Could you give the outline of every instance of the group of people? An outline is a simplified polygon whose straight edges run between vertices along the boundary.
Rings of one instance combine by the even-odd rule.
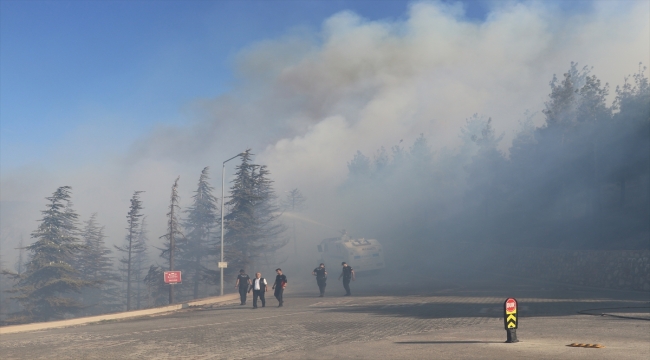
[[[240,305],[246,305],[247,296],[252,290],[253,294],[253,308],[256,309],[258,304],[258,298],[261,302],[261,306],[265,308],[265,294],[268,290],[268,285],[267,281],[260,272],[255,273],[255,278],[252,279],[246,274],[244,269],[241,269],[236,281],[235,288],[238,288],[240,296]],[[278,307],[283,307],[283,293],[287,283],[287,278],[279,267],[276,271],[276,278],[272,288],[275,297],[278,301]],[[346,292],[345,296],[351,296],[350,281],[355,281],[355,274],[353,269],[346,262],[342,262],[342,272],[338,279],[343,279],[343,285]],[[317,283],[320,291],[320,297],[324,297],[328,273],[323,262],[318,267],[313,270],[312,275],[316,276]]]
[[[262,277],[260,272],[257,272],[254,279],[252,279],[246,274],[244,269],[241,269],[236,281],[235,288],[239,289],[241,304],[239,305],[245,305],[247,296],[248,293],[253,292],[253,308],[257,309],[258,299],[261,300],[261,306],[265,308],[265,294],[268,290],[268,282]],[[283,274],[281,269],[279,267],[276,271],[276,279],[272,287],[275,297],[279,303],[278,307],[283,307],[283,293],[287,283],[287,277]]]
[[[341,274],[338,279],[339,280],[343,279],[343,285],[346,292],[345,296],[350,296],[351,294],[350,285],[349,287],[350,281],[355,281],[355,274],[353,269],[345,262],[341,262],[342,270]],[[316,276],[317,283],[320,291],[320,297],[323,297],[325,293],[327,274],[324,263],[321,263],[318,267],[313,270],[312,275]]]

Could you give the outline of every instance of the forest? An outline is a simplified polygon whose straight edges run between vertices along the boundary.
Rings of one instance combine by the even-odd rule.
[[[626,78],[623,84],[615,88],[612,101],[608,105],[609,85],[602,83],[589,69],[572,62],[569,70],[560,77],[554,76],[550,82],[550,93],[540,113],[544,124],[536,126],[533,122],[534,113],[525,113],[513,142],[505,152],[501,146],[503,134],[493,127],[491,118],[475,115],[467,119],[459,133],[461,144],[456,149],[438,148],[422,135],[407,149],[400,143],[387,150],[383,146],[371,158],[358,151],[348,164],[349,174],[341,192],[351,203],[364,203],[363,213],[375,215],[360,218],[365,231],[391,238],[404,237],[431,243],[438,241],[572,249],[641,249],[650,247],[650,121],[650,91],[644,67],[640,64],[638,72]]]
[[[220,205],[210,184],[209,167],[202,169],[190,206],[181,210],[178,193],[179,177],[174,181],[170,193],[166,231],[161,237],[163,247],[152,246],[143,204],[140,196],[143,191],[134,191],[126,217],[125,237],[121,245],[110,248],[106,243],[105,229],[97,221],[97,213],[82,221],[74,209],[71,186],[60,186],[47,200],[38,227],[31,233],[32,243],[28,245],[20,244],[18,258],[14,270],[2,269],[2,325],[45,321],[151,307],[213,295],[215,286],[219,283],[219,272],[216,268],[216,260],[221,251],[219,238],[221,222]],[[247,150],[238,156],[240,160],[225,206],[229,211],[224,216],[224,252],[230,264],[225,273],[229,276],[241,268],[248,268],[265,252],[272,252],[286,245],[288,240],[281,236],[286,227],[277,220],[281,213],[267,166],[252,163],[253,152]],[[180,270],[183,275],[183,282],[172,286],[163,282],[163,271]],[[150,263],[151,256],[158,256],[160,260]],[[297,188],[292,196],[302,196]]]
[[[407,148],[401,142],[387,149],[382,147],[369,157],[358,151],[348,163],[348,176],[338,190],[345,205],[339,211],[356,219],[356,231],[399,242],[404,237],[422,242],[469,242],[498,245],[574,249],[650,249],[650,87],[643,66],[610,93],[610,87],[592,74],[590,68],[573,63],[564,75],[550,79],[550,93],[541,111],[543,124],[534,125],[534,113],[525,114],[513,143],[504,152],[503,135],[492,125],[492,119],[477,114],[467,119],[459,131],[460,145],[454,148],[439,148],[422,135]],[[210,182],[208,166],[201,173],[189,207],[181,209],[178,193],[179,178],[171,184],[166,230],[151,235],[140,194],[147,189],[134,191],[126,215],[124,238],[120,245],[110,248],[96,214],[82,217],[74,210],[73,189],[62,185],[48,198],[30,242],[20,240],[18,259],[4,259],[0,287],[2,325],[23,323],[146,308],[214,294],[219,274],[217,267],[222,224],[225,235],[224,251],[228,260],[228,276],[287,245],[286,227],[278,217],[304,199],[297,188],[279,202],[268,167],[254,163],[250,149],[241,154],[226,199],[218,199]],[[163,283],[163,270],[182,270],[183,283],[171,287]],[[226,210],[221,223],[221,200]]]

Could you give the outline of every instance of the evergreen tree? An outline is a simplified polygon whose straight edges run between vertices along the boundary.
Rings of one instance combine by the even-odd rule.
[[[145,283],[147,287],[148,299],[148,307],[153,307],[157,306],[166,305],[168,301],[168,291],[167,286],[164,282],[164,271],[162,267],[155,265],[151,265],[144,279],[144,283]]]
[[[85,304],[84,315],[92,315],[106,312],[117,311],[121,306],[117,282],[119,278],[113,269],[113,263],[110,256],[112,252],[105,244],[104,227],[97,224],[97,214],[94,212],[88,220],[84,222],[84,227],[81,232],[81,237],[82,241],[85,246],[80,253],[76,263],[82,279],[97,285],[94,287],[84,289],[81,293],[80,299]]]
[[[144,272],[146,269],[146,264],[148,257],[147,249],[148,235],[148,231],[146,219],[146,216],[143,216],[141,222],[140,227],[136,241],[135,249],[137,250],[134,255],[132,271],[133,275],[133,279],[136,285],[135,294],[136,309],[141,309],[143,300],[145,298],[142,287],[144,279]]]
[[[287,244],[287,239],[279,239],[279,235],[286,229],[277,221],[280,214],[279,207],[275,204],[276,198],[266,166],[260,166],[251,163],[252,154],[249,148],[241,155],[242,163],[236,167],[237,171],[231,190],[231,198],[226,204],[231,211],[224,218],[224,225],[227,232],[225,236],[225,242],[228,248],[224,249],[234,268],[247,268],[253,260],[266,252],[273,252]]]
[[[409,155],[417,168],[430,168],[432,164],[433,160],[433,154],[427,140],[422,133],[415,141],[413,145],[410,149]]]
[[[387,176],[386,172],[389,165],[390,161],[388,154],[385,148],[381,146],[374,156],[373,163],[374,177],[383,177]]]
[[[180,206],[179,204],[180,198],[178,194],[178,183],[180,175],[175,181],[172,187],[170,199],[169,212],[166,214],[168,219],[167,224],[167,233],[159,238],[165,239],[165,246],[162,250],[161,257],[168,257],[168,271],[175,271],[175,266],[174,262],[177,255],[176,253],[177,241],[184,241],[184,236],[180,230],[180,224],[179,226],[178,216],[180,213]],[[174,284],[169,284],[169,304],[174,303]]]
[[[358,149],[357,152],[354,156],[352,160],[348,163],[348,167],[349,173],[351,178],[358,180],[367,180],[371,173],[371,160],[360,151]]]
[[[139,246],[137,239],[139,232],[141,223],[140,223],[142,215],[141,210],[143,209],[140,194],[144,191],[135,191],[130,201],[131,205],[127,217],[127,233],[123,247],[115,246],[116,249],[125,255],[119,260],[123,265],[122,269],[126,274],[126,309],[127,311],[131,310],[132,297],[133,263],[134,255],[145,250]]]
[[[252,244],[256,245],[258,249],[252,248],[253,259],[263,252],[274,252],[288,244],[289,239],[279,237],[286,231],[286,227],[278,220],[282,214],[282,210],[278,204],[277,196],[273,187],[273,182],[270,178],[270,172],[266,165],[262,165],[253,170],[254,188],[258,201],[254,203],[254,214],[258,224],[257,233],[255,237],[256,241]]]
[[[66,209],[66,205],[70,199],[71,188],[68,186],[58,187],[51,197],[47,197],[48,202],[46,210],[42,211],[43,216],[38,227],[31,235],[36,241],[26,248],[32,255],[27,265],[24,273],[20,275],[17,283],[11,291],[18,294],[14,298],[21,304],[23,311],[11,320],[15,322],[46,321],[54,318],[60,318],[68,314],[73,314],[82,309],[83,305],[68,294],[81,291],[85,287],[92,285],[90,281],[83,280],[77,270],[71,265],[82,246],[74,235],[79,232],[74,226],[78,216],[71,208]]]
[[[490,117],[485,124],[480,136],[472,135],[472,139],[478,146],[478,152],[474,157],[472,163],[468,167],[468,184],[470,188],[467,194],[470,199],[469,204],[474,204],[480,208],[481,216],[495,215],[495,208],[500,201],[504,198],[506,192],[503,186],[502,178],[507,164],[504,156],[498,149],[498,145],[503,138],[504,134],[497,136],[495,131],[491,124],[492,120]]]
[[[254,236],[258,225],[255,218],[254,211],[254,204],[260,200],[257,193],[254,190],[254,181],[253,176],[256,165],[251,163],[252,154],[248,148],[241,156],[241,164],[236,166],[235,178],[230,190],[230,200],[224,204],[229,208],[229,213],[224,216],[224,228],[226,232],[224,236],[224,253],[229,262],[233,264],[232,268],[245,268],[250,264],[249,257],[250,253],[249,248],[250,242],[254,241]]]
[[[193,197],[193,204],[185,211],[188,215],[184,223],[184,227],[187,240],[177,245],[178,252],[179,268],[187,272],[192,277],[188,283],[192,288],[192,295],[194,299],[199,298],[199,284],[206,278],[206,271],[205,262],[207,257],[215,252],[214,244],[211,240],[217,223],[217,200],[212,193],[213,189],[209,184],[208,166],[202,170],[199,180],[197,189]]]

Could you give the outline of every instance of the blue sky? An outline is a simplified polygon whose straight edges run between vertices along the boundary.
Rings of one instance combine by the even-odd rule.
[[[231,60],[237,52],[259,41],[280,37],[293,29],[304,27],[316,32],[325,19],[340,11],[350,10],[369,20],[385,19],[394,20],[404,17],[409,1],[88,1],[20,1],[2,0],[0,17],[0,165],[3,172],[29,165],[47,166],[46,159],[62,143],[79,140],[74,138],[79,133],[94,134],[93,151],[119,152],[157,124],[179,124],[187,121],[182,108],[196,98],[211,98],[228,90],[233,82]],[[484,19],[490,5],[490,1],[469,1],[464,3],[467,18],[479,21]],[[565,11],[588,8],[588,3],[572,1]]]

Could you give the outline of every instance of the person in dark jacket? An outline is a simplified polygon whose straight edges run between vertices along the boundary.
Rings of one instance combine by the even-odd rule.
[[[274,294],[279,303],[278,307],[282,307],[283,305],[283,292],[286,287],[287,281],[287,279],[280,268],[278,268],[277,270],[276,268],[277,277],[276,275],[276,280],[272,288],[272,289],[276,289],[275,290]]]
[[[327,271],[326,271],[324,263],[321,263],[318,268],[314,269],[312,273],[312,275],[316,276],[317,283],[320,291],[320,297],[323,297],[325,292],[327,276]]]
[[[257,307],[257,302],[258,296],[261,301],[262,307],[265,307],[265,292],[268,290],[267,281],[262,277],[260,271],[255,274],[256,277],[252,281],[249,292],[252,290],[253,292],[253,308],[256,309]]]
[[[235,288],[238,288],[240,296],[240,305],[245,305],[246,303],[247,293],[251,284],[252,284],[250,277],[246,274],[244,269],[241,269],[236,281]]]
[[[355,274],[353,269],[346,262],[342,262],[342,272],[338,279],[344,278],[343,279],[343,285],[346,291],[346,292],[345,296],[349,296],[352,294],[351,293],[349,285],[351,280],[354,281],[355,279]]]

